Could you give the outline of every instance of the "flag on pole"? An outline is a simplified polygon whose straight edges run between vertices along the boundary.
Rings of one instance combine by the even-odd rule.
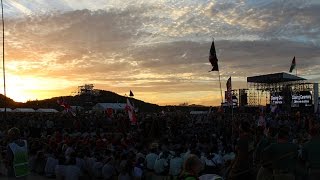
[[[133,93],[130,89],[130,93],[129,96],[132,97],[135,95]]]
[[[64,108],[64,109],[67,113],[71,113],[73,116],[77,116],[76,115],[75,111],[74,113],[70,105],[61,97],[61,98],[57,100],[57,103]]]
[[[216,53],[214,42],[213,40],[212,43],[210,50],[209,58],[209,62],[210,62],[212,66],[212,70],[210,71],[219,71],[218,63],[218,59]]]
[[[293,58],[291,66],[289,72],[292,73],[292,71],[295,69],[296,65],[295,55],[294,58]]]
[[[227,88],[227,95],[226,100],[227,98],[227,102],[229,105],[233,105],[232,94],[232,87],[231,78],[230,76],[226,84]]]
[[[137,119],[135,114],[135,110],[133,106],[131,104],[129,100],[130,99],[127,99],[127,103],[125,109],[128,113],[130,121],[132,124],[136,124],[137,123]]]

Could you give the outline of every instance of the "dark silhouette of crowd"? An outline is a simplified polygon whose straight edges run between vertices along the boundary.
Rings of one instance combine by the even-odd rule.
[[[185,180],[208,179],[256,179],[260,180],[275,179],[320,179],[320,148],[319,123],[314,115],[297,112],[278,114],[252,111],[252,113],[228,113],[218,112],[201,115],[191,115],[187,112],[178,111],[162,112],[156,113],[138,113],[138,124],[131,124],[125,112],[114,113],[111,117],[102,113],[87,112],[79,113],[75,116],[63,113],[50,113],[46,114],[32,113],[8,113],[5,122],[2,115],[0,134],[1,142],[0,177],[35,176],[43,178],[52,178],[69,180],[78,179],[117,179],[121,180],[142,179],[168,179]],[[24,146],[27,151],[22,151]]]

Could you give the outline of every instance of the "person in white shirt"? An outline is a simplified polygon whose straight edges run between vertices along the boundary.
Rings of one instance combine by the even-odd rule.
[[[168,156],[168,152],[165,152],[160,155],[159,156],[156,160],[154,166],[154,171],[157,175],[164,176],[162,175],[167,175],[167,172],[166,172],[169,165],[167,161]]]
[[[174,176],[174,177],[179,176],[179,175],[181,172],[183,164],[183,158],[181,156],[179,151],[176,151],[176,153],[174,157],[170,160],[170,164],[169,175]]]
[[[151,149],[149,154],[147,154],[146,159],[146,163],[148,171],[152,171],[154,170],[154,166],[156,161],[158,157],[158,155],[156,153],[157,149],[156,151],[156,148],[153,148]]]
[[[54,177],[55,173],[55,168],[59,163],[58,158],[57,160],[56,156],[49,154],[49,155],[46,162],[45,169],[45,173],[46,177]]]

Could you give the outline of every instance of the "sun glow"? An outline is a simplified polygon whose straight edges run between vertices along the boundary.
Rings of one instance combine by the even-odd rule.
[[[67,91],[63,93],[63,89],[59,88],[61,84],[62,86],[63,84],[65,88],[66,82],[63,80],[61,80],[49,78],[42,78],[31,76],[19,76],[8,73],[7,75],[6,84],[6,92],[8,97],[18,102],[25,102],[29,100],[43,99],[61,95],[70,95],[71,91]],[[3,86],[0,91],[2,94],[3,92]],[[3,84],[3,80],[1,80],[1,85]]]

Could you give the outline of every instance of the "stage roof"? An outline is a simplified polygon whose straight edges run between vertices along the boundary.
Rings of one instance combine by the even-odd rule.
[[[297,81],[301,81],[306,80],[306,79],[290,74],[282,72],[283,73],[278,73],[262,75],[257,76],[247,77],[247,82],[250,83],[265,83],[269,84],[276,83],[286,82]]]

